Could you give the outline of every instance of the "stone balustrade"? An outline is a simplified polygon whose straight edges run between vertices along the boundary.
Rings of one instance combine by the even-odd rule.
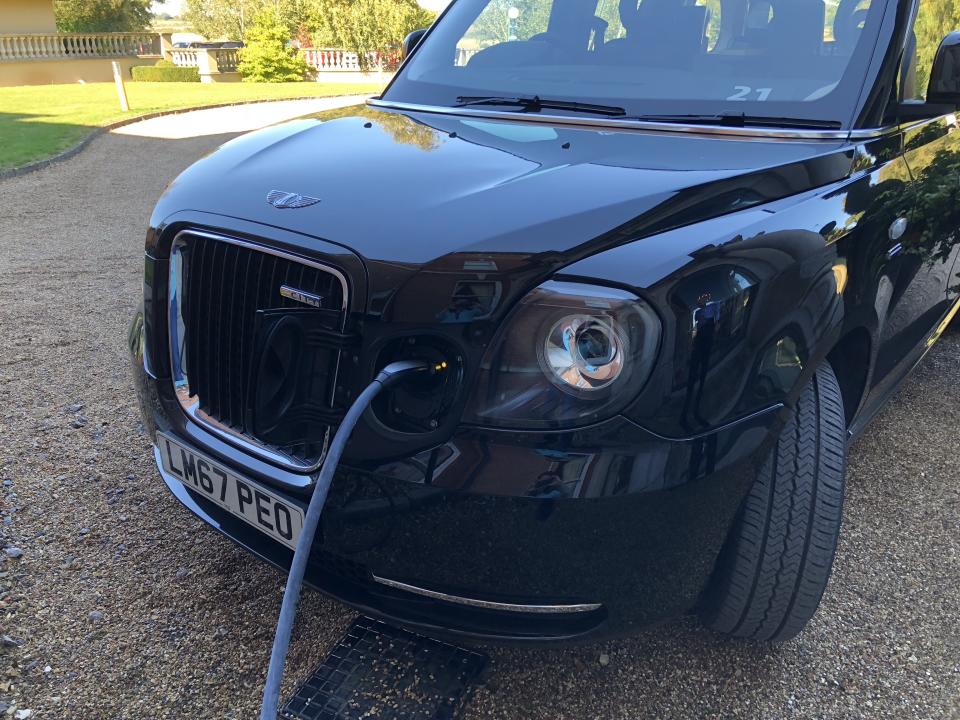
[[[362,71],[360,58],[357,53],[335,49],[309,48],[302,51],[305,62],[319,72],[357,72]],[[366,70],[377,69],[394,70],[399,63],[399,54],[381,55],[376,52],[366,53],[367,63]]]
[[[177,48],[169,51],[170,59],[177,67],[198,67],[198,50],[194,49],[181,49]]]
[[[472,48],[466,48],[456,47],[455,65],[461,67],[466,66],[470,60],[479,50]]]
[[[221,72],[237,72],[239,64],[239,50],[231,48],[221,48],[219,49],[207,50],[216,57],[217,66]]]
[[[153,56],[159,56],[161,52],[160,36],[154,33],[66,33],[62,34],[0,34],[0,62],[32,60],[57,60],[77,58],[107,58]]]
[[[213,58],[220,72],[236,72],[239,65],[239,50],[234,48],[201,48],[199,49],[173,49],[170,53],[172,62],[179,67],[202,67],[201,56],[205,54],[209,58]]]
[[[172,62],[179,67],[196,67],[199,71],[201,82],[228,82],[240,80],[238,70],[240,57],[238,48],[209,48],[181,49],[177,48],[169,51],[169,57]]]

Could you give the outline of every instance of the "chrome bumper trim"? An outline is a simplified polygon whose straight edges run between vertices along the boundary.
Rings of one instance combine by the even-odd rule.
[[[485,609],[518,613],[539,614],[556,614],[590,612],[600,609],[602,605],[598,603],[547,605],[504,603],[452,595],[411,585],[372,574],[373,580],[388,587],[434,599],[457,604]]]

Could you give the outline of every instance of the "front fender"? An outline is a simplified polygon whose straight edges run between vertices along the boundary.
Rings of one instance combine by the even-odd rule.
[[[596,282],[612,282],[634,290],[655,304],[663,319],[664,333],[658,363],[648,384],[624,414],[647,429],[667,437],[692,437],[778,404],[792,405],[799,391],[840,338],[854,326],[867,328],[874,336],[877,325],[874,303],[877,263],[870,261],[880,247],[864,240],[877,233],[858,230],[858,221],[868,227],[876,212],[855,212],[847,196],[856,191],[887,197],[891,188],[876,192],[882,181],[868,172],[841,185],[772,206],[745,211],[635,241],[579,261],[563,270],[561,276]]]

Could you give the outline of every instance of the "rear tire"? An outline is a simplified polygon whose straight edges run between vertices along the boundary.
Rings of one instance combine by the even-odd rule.
[[[841,524],[845,466],[845,418],[839,385],[831,367],[825,362],[802,392],[792,416],[781,433],[776,446],[755,481],[720,558],[702,614],[703,622],[711,629],[731,636],[778,643],[795,637],[814,615],[828,582]]]

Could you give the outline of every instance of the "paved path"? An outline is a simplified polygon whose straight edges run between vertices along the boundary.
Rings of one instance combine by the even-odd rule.
[[[346,106],[361,102],[367,96],[345,96],[324,98],[254,103],[191,111],[158,117],[124,126],[112,131],[114,134],[163,139],[181,139],[204,136],[246,132],[307,114]]]
[[[34,710],[33,718],[252,718],[255,712],[282,592],[282,577],[213,533],[179,507],[158,481],[132,396],[124,344],[126,327],[141,290],[143,236],[149,211],[166,184],[188,164],[229,137],[221,135],[171,139],[144,136],[152,124],[98,138],[78,156],[35,173],[0,181],[0,456],[2,539],[24,551],[21,559],[0,558],[0,632],[24,642],[19,649],[0,648],[0,700]],[[570,650],[495,650],[492,683],[478,693],[467,718],[621,719],[662,718],[960,718],[960,453],[960,333],[953,332],[933,351],[851,454],[845,525],[838,562],[821,610],[802,637],[777,648],[727,642],[686,619],[623,641]],[[294,636],[288,678],[302,679],[339,637],[352,617],[348,609],[308,592]],[[160,123],[170,128],[190,119],[183,116]]]

